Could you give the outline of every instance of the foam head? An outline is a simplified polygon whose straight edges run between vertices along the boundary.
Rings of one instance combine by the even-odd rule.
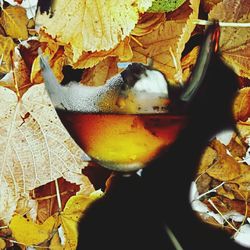
[[[46,89],[50,97],[55,108],[78,112],[89,113],[128,113],[126,114],[146,113],[165,112],[167,103],[168,95],[167,83],[162,73],[142,64],[134,63],[130,65],[120,74],[116,75],[110,79],[102,86],[86,86],[74,81],[69,82],[67,85],[60,85],[57,80],[46,59],[41,55],[40,63],[42,69],[42,73],[45,83]]]

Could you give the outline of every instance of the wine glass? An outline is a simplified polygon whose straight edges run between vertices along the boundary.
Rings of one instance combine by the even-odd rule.
[[[151,66],[138,63],[130,63],[127,68],[107,81],[103,86],[84,86],[77,82],[73,81],[66,85],[60,85],[45,58],[41,55],[40,63],[47,91],[56,110],[63,124],[72,137],[76,142],[92,160],[104,167],[114,171],[126,174],[132,173],[146,166],[162,152],[173,143],[188,121],[188,108],[190,103],[195,95],[201,84],[212,54],[217,50],[219,35],[219,27],[216,23],[207,28],[204,41],[201,49],[193,72],[187,84],[175,86],[169,84],[162,73]]]

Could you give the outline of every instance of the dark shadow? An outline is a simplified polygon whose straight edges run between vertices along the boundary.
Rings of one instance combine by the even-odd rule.
[[[246,249],[233,242],[222,230],[217,230],[201,222],[196,217],[190,206],[189,197],[190,184],[194,179],[195,172],[202,154],[212,136],[226,128],[235,128],[231,109],[233,100],[238,87],[236,75],[220,61],[219,56],[214,56],[210,64],[201,89],[191,104],[189,111],[190,119],[188,125],[171,147],[156,160],[143,170],[142,176],[123,177],[118,175],[113,178],[111,187],[103,198],[93,203],[91,207],[87,210],[79,225],[79,242],[78,249],[140,249],[165,250],[174,248],[166,233],[164,225],[168,225],[174,233],[184,249],[196,250],[205,249]]]

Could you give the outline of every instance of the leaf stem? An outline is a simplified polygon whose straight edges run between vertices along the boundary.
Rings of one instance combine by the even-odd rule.
[[[245,23],[229,22],[219,22],[221,21],[218,22],[219,26],[224,27],[231,27],[246,28],[250,28],[250,23]],[[196,19],[192,21],[194,22],[192,23],[199,25],[211,25],[215,22],[208,20]]]

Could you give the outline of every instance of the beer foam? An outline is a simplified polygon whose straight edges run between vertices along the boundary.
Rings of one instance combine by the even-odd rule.
[[[44,58],[41,57],[41,61],[42,73],[45,81],[45,85],[53,104],[56,108],[71,111],[87,113],[125,113],[129,114],[166,112],[166,102],[168,95],[167,83],[162,73],[156,70],[146,70],[145,74],[141,75],[139,80],[132,86],[125,86],[124,80],[120,73],[109,79],[103,86],[87,86],[73,81],[64,86],[59,84],[50,67]]]

